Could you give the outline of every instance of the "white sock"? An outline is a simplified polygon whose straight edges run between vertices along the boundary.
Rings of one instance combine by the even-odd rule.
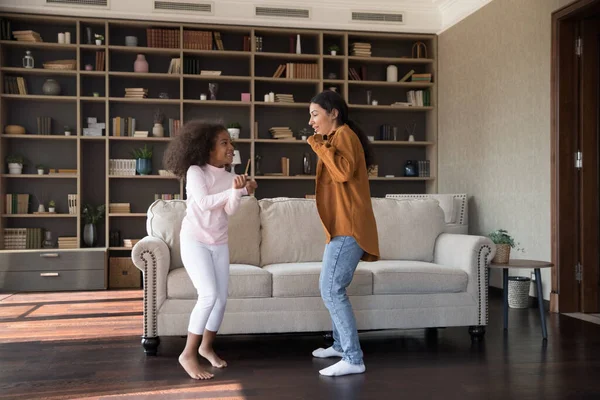
[[[339,361],[339,362],[319,371],[320,374],[326,376],[340,376],[352,374],[357,374],[365,372],[366,368],[364,364],[357,365],[349,363],[343,360]]]
[[[318,358],[339,357],[343,357],[343,353],[336,350],[332,347],[330,347],[326,349],[321,348],[314,350],[312,353],[313,356]]]

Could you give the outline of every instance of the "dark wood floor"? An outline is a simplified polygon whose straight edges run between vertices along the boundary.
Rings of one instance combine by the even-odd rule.
[[[511,310],[508,335],[503,334],[500,297],[492,293],[490,311],[491,319],[484,342],[472,345],[466,328],[450,328],[427,332],[420,330],[360,333],[367,370],[363,375],[334,378],[319,377],[318,370],[335,361],[314,359],[309,355],[314,348],[323,345],[322,335],[284,335],[219,337],[217,351],[231,366],[225,370],[215,370],[214,380],[201,382],[190,380],[177,363],[177,357],[184,345],[183,337],[163,338],[158,357],[145,357],[140,346],[141,306],[139,291],[0,296],[0,399],[120,398],[134,399],[382,399],[600,399],[600,325],[556,314],[548,316],[548,344],[542,342],[537,309]]]

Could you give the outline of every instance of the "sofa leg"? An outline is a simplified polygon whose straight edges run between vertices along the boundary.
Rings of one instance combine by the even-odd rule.
[[[471,335],[471,339],[474,340],[481,340],[484,338],[485,332],[485,326],[470,326],[469,329],[469,334]]]
[[[157,354],[157,350],[160,343],[160,341],[159,337],[143,337],[141,342],[145,352],[146,356],[156,356]]]

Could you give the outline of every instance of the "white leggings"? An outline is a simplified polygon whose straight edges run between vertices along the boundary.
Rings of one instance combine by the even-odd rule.
[[[228,244],[216,245],[208,245],[200,242],[186,235],[181,235],[180,242],[182,260],[186,270],[198,294],[198,300],[190,316],[188,331],[194,334],[202,335],[205,328],[214,332],[218,331],[224,315],[228,292],[229,274],[229,251]]]

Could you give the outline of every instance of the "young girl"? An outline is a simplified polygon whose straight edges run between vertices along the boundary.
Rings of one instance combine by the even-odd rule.
[[[208,124],[198,121],[190,121],[182,127],[179,134],[170,144],[166,152],[164,161],[165,167],[181,178],[186,178],[187,208],[182,224],[180,235],[181,256],[186,270],[198,293],[198,300],[190,316],[186,346],[179,358],[179,362],[192,379],[211,379],[213,375],[199,366],[198,353],[209,361],[214,367],[223,368],[227,366],[226,362],[217,356],[212,345],[223,318],[227,298],[229,274],[228,217],[237,211],[242,194],[252,194],[257,186],[256,182],[247,180],[247,175],[237,176],[226,169],[233,162],[234,148],[225,126],[214,124]]]

